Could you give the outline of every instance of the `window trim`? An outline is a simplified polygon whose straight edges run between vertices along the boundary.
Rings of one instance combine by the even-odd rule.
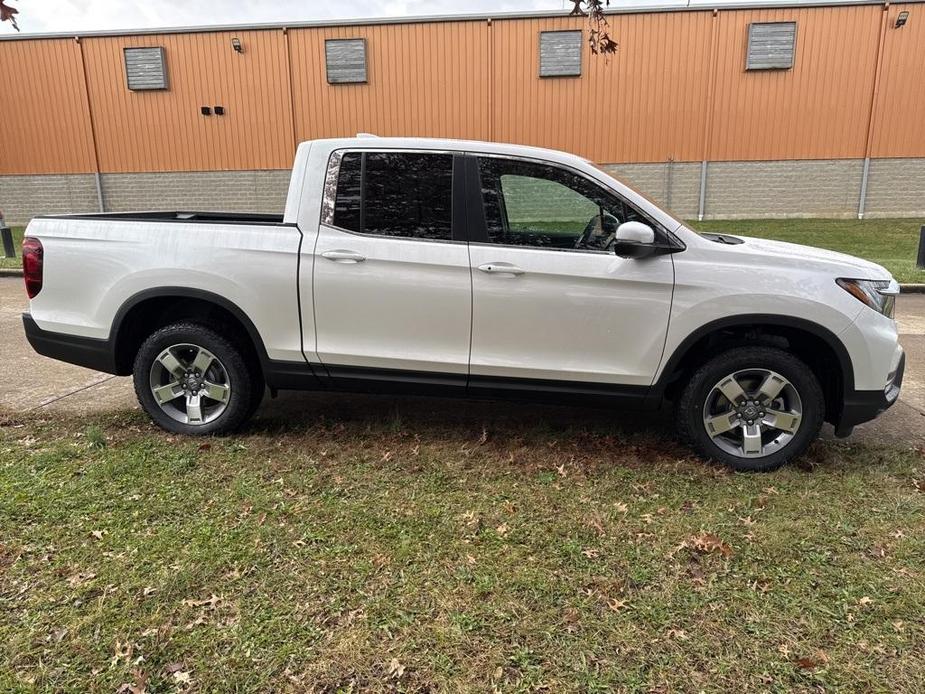
[[[465,217],[466,209],[457,210],[457,187],[463,185],[464,176],[458,175],[458,162],[465,154],[459,151],[418,148],[359,147],[337,148],[329,154],[319,214],[319,225],[341,232],[364,238],[386,239],[396,241],[424,242],[450,244],[464,244],[468,242],[465,222],[461,219]],[[451,190],[451,239],[434,239],[358,232],[338,226],[333,223],[340,167],[344,155],[352,152],[369,153],[419,154],[451,155],[452,159]]]
[[[484,212],[484,203],[481,192],[481,178],[478,162],[479,158],[492,158],[523,162],[556,168],[578,176],[605,192],[615,197],[638,214],[652,228],[656,235],[656,245],[663,244],[683,251],[687,247],[661,224],[629,201],[617,191],[604,185],[601,181],[569,165],[542,159],[510,154],[474,152],[465,152],[472,163],[467,178],[467,187],[471,189],[471,198],[472,202],[468,208],[471,217],[474,207],[479,208],[475,219],[471,221],[478,226],[476,234],[482,238],[475,239],[473,234],[469,234],[469,243],[502,248],[531,249],[532,250],[605,255],[612,256],[614,252],[605,250],[565,248],[495,243],[488,239],[487,222]]]

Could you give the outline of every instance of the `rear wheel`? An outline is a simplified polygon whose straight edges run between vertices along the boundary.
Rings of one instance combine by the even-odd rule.
[[[251,416],[262,395],[262,382],[258,375],[251,372],[241,350],[213,329],[194,323],[179,323],[164,327],[145,340],[136,356],[133,371],[135,391],[141,406],[158,425],[173,433],[197,435],[222,433],[234,430]]]
[[[798,358],[779,349],[766,347],[740,347],[724,352],[706,363],[693,374],[677,405],[677,423],[680,436],[701,454],[739,471],[767,471],[775,469],[803,453],[817,437],[824,418],[825,402],[821,387],[810,369]]]

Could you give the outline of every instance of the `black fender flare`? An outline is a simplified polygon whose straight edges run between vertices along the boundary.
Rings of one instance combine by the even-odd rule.
[[[701,326],[685,337],[667,360],[658,379],[652,386],[648,397],[650,404],[657,406],[662,400],[668,385],[678,366],[694,345],[709,334],[730,328],[764,325],[776,326],[803,331],[823,340],[837,356],[842,374],[842,385],[845,396],[854,393],[854,373],[851,358],[843,342],[829,329],[810,320],[777,314],[739,314],[715,320]]]
[[[266,373],[269,362],[268,355],[261,335],[251,320],[243,310],[227,298],[209,291],[194,288],[173,286],[166,286],[143,290],[131,296],[120,306],[115,315],[111,326],[108,340],[111,346],[114,361],[117,355],[119,336],[126,316],[139,304],[150,299],[170,298],[202,300],[216,305],[227,311],[237,319],[248,334],[256,351],[262,368]]]

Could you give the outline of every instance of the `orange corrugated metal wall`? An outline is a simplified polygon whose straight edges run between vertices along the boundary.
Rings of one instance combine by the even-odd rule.
[[[904,9],[915,15],[919,5],[903,4],[621,14],[610,16],[612,31],[622,46],[614,57],[594,57],[585,45],[581,78],[539,78],[539,31],[586,27],[581,18],[530,18],[173,34],[0,41],[0,71],[7,76],[0,105],[5,133],[0,143],[0,174],[96,171],[108,172],[265,169],[288,168],[297,141],[367,131],[383,135],[440,136],[507,141],[565,149],[602,162],[814,159],[925,156],[925,90],[918,88],[925,66],[925,17],[913,17],[903,29],[893,29],[894,18]],[[793,70],[744,71],[749,22],[797,20],[797,48]],[[369,82],[363,85],[328,85],[324,67],[325,38],[366,38]],[[165,46],[169,79],[168,91],[132,92],[126,88],[122,50],[126,46]],[[203,106],[224,105],[226,116],[201,116]],[[243,54],[232,51],[231,37],[241,38]]]

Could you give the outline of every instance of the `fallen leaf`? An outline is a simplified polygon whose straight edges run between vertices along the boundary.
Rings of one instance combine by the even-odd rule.
[[[400,679],[403,675],[405,671],[405,666],[396,658],[392,658],[389,665],[388,672],[387,671],[388,676],[394,679]]]
[[[625,608],[628,604],[628,600],[616,599],[608,599],[608,608],[615,612],[619,612],[620,610]]]
[[[94,530],[90,532],[91,536],[98,540],[102,540],[107,531],[103,530]]]
[[[505,523],[503,523],[496,527],[496,533],[502,537],[505,537],[510,531],[509,526]]]
[[[796,662],[797,666],[802,669],[811,670],[821,667],[829,662],[829,658],[825,652],[818,649],[812,657],[805,657],[799,658]]]
[[[190,684],[192,680],[190,671],[177,671],[173,673],[173,680],[179,684]]]
[[[213,609],[221,602],[223,598],[213,593],[210,597],[202,600],[187,599],[183,600],[181,604],[185,606],[198,608],[199,607],[206,607],[209,609]]]
[[[862,606],[864,606],[874,603],[873,599],[868,596],[864,596],[859,599],[858,604]]]
[[[597,558],[600,554],[600,550],[593,548],[587,548],[582,550],[582,554],[586,557],[590,559]]]
[[[198,451],[203,452],[211,450],[213,444],[209,443],[203,443],[198,446]]]
[[[624,514],[628,512],[628,504],[618,501],[613,504],[617,511]]]
[[[731,547],[714,534],[703,532],[688,539],[685,544],[698,552],[705,554],[718,553],[727,558],[731,557],[733,554]]]
[[[67,582],[71,587],[75,587],[91,580],[96,577],[96,574],[92,572],[83,572],[70,576],[67,580]]]

